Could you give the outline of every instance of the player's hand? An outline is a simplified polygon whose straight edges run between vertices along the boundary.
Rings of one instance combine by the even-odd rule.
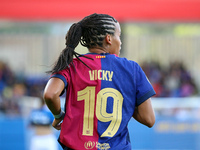
[[[55,118],[52,124],[53,127],[58,130],[61,130],[61,126],[64,116],[62,116],[62,117],[57,119]]]

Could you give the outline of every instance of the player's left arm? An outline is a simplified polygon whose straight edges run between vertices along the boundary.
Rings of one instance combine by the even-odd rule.
[[[155,115],[154,111],[152,107],[151,100],[151,98],[148,99],[135,108],[133,116],[134,119],[143,124],[149,127],[152,127],[154,125],[155,121]]]

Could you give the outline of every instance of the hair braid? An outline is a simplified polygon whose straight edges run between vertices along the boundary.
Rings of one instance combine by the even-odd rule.
[[[107,34],[109,34],[113,35],[115,31],[115,23],[117,22],[113,17],[106,14],[93,14],[91,15],[86,17],[81,21],[84,26],[82,34],[81,43],[81,45],[86,46],[84,47],[91,48],[97,46],[103,47],[103,40]]]
[[[89,68],[79,57],[81,56],[86,58],[91,59],[74,51],[74,50],[80,42],[82,46],[89,48],[98,47],[96,46],[102,47],[103,45],[103,41],[107,34],[109,34],[113,35],[115,32],[115,24],[117,21],[112,17],[106,14],[95,14],[97,13],[90,15],[81,20],[80,22],[72,24],[65,38],[66,42],[66,48],[62,50],[62,51],[58,59],[51,70],[46,73],[55,73],[62,70],[66,68],[71,64],[74,66],[73,62],[73,58],[74,56],[85,65]]]

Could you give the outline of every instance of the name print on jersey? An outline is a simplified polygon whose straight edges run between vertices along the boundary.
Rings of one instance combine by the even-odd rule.
[[[101,80],[112,81],[113,73],[113,71],[105,70],[91,70],[93,71],[89,70],[90,81],[91,80]]]

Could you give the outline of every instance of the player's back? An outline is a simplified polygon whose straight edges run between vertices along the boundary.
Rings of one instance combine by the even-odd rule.
[[[93,59],[81,57],[79,58],[89,66],[87,67],[82,62],[76,59],[73,61],[75,69],[72,67],[59,73],[65,77],[67,83],[66,114],[62,126],[60,137],[60,142],[71,148],[76,149],[113,149],[117,150],[126,149],[126,150],[131,149],[131,146],[129,140],[127,125],[133,114],[135,106],[139,105],[140,101],[138,101],[144,94],[137,89],[137,80],[143,80],[144,76],[145,76],[138,64],[132,61],[130,61],[124,58],[120,58],[115,55],[107,54],[97,55],[99,54],[86,54],[86,56]]]

